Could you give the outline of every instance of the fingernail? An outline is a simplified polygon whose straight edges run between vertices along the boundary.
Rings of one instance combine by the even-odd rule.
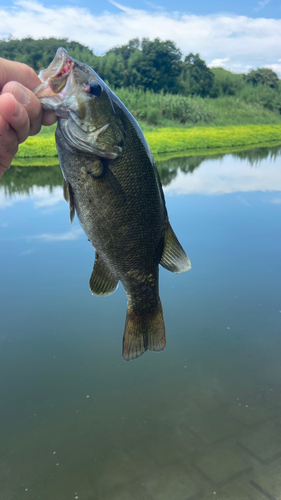
[[[21,116],[23,109],[22,107],[16,99],[15,104],[15,110],[13,114],[14,119],[15,118],[19,118]]]
[[[18,86],[16,86],[14,92],[14,96],[18,102],[19,102],[23,105],[24,105],[28,104],[29,100],[29,97],[27,91],[25,91],[22,87]]]

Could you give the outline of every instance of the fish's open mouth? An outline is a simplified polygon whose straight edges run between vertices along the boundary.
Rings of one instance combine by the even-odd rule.
[[[68,56],[67,51],[63,48],[59,48],[53,60],[50,64],[47,69],[41,70],[38,76],[43,83],[49,78],[58,78],[65,75],[69,73],[73,65],[72,58]]]
[[[47,69],[42,72],[44,77],[45,77],[45,71],[49,79],[56,79],[68,76],[73,66],[73,61],[68,55],[64,49],[60,48],[57,52],[56,56],[51,64]],[[40,78],[41,73],[40,71],[39,78]]]
[[[72,65],[72,61],[69,59],[67,59],[61,71],[53,77],[57,78],[67,74],[71,71]]]
[[[67,53],[64,48],[59,48],[57,52],[55,57],[47,69],[41,70],[38,76],[42,82],[42,84],[34,90],[35,95],[39,98],[47,97],[52,93],[58,94],[65,86],[68,77],[73,67],[73,60]]]

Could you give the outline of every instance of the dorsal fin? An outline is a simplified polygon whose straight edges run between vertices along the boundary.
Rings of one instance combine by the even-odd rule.
[[[164,248],[160,263],[163,267],[174,273],[182,273],[187,271],[191,269],[191,264],[189,259],[187,255],[178,240],[170,224],[168,219],[167,219],[165,227]]]
[[[69,202],[70,216],[70,221],[72,224],[75,214],[75,209],[73,192],[70,183],[66,180],[64,178],[63,190],[63,194],[66,201]]]
[[[110,271],[107,266],[99,256],[96,252],[96,256],[93,271],[89,283],[91,292],[95,295],[104,296],[108,295],[112,293],[116,290],[118,283],[118,279],[115,278]]]

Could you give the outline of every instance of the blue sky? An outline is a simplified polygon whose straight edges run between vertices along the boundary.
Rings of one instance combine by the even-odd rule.
[[[49,37],[64,37],[78,41],[92,48],[96,54],[103,55],[109,48],[127,43],[131,39],[137,37],[147,37],[151,39],[158,37],[162,40],[172,39],[185,55],[191,52],[200,54],[210,67],[221,66],[234,72],[248,72],[251,68],[269,67],[281,75],[281,0],[238,0],[234,2],[225,2],[221,0],[189,2],[181,0],[125,0],[100,2],[89,0],[57,0],[55,4],[52,0],[11,0],[8,5],[4,0],[0,5],[0,38],[11,36],[18,38],[29,36],[36,38]]]
[[[198,15],[207,15],[221,13],[230,13],[255,18],[261,17],[280,19],[281,15],[281,0],[240,0],[228,2],[223,0],[203,0],[199,1],[169,0],[129,0],[122,2],[124,6],[136,9],[156,11],[154,10],[165,10],[169,12],[175,11]],[[106,10],[110,12],[116,12],[118,9],[108,1],[102,2],[87,0],[78,1],[80,6],[88,8],[93,13],[100,13]],[[58,0],[55,5],[78,5],[77,0]],[[51,1],[46,1],[45,4],[51,6],[55,3]]]

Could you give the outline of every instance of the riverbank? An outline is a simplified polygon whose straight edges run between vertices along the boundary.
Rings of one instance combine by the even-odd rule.
[[[281,125],[248,125],[246,126],[212,127],[195,127],[191,129],[165,128],[159,129],[145,134],[153,154],[174,153],[200,149],[205,150],[208,155],[210,149],[219,151],[222,148],[233,148],[249,146],[250,147],[262,143],[281,142]]]
[[[217,127],[204,127],[182,128],[171,127],[167,128],[156,128],[152,130],[144,131],[147,140],[152,152],[157,158],[161,159],[161,155],[168,156],[178,154],[186,156],[193,154],[200,151],[200,154],[210,154],[210,151],[219,152],[223,153],[233,148],[243,149],[261,144],[274,145],[281,144],[281,124],[274,125],[252,125]],[[26,142],[20,145],[19,150],[14,160],[13,164],[18,165],[30,164],[43,165],[47,166],[57,164],[58,162],[54,133],[55,126],[45,129],[38,135],[33,137],[29,137]]]

